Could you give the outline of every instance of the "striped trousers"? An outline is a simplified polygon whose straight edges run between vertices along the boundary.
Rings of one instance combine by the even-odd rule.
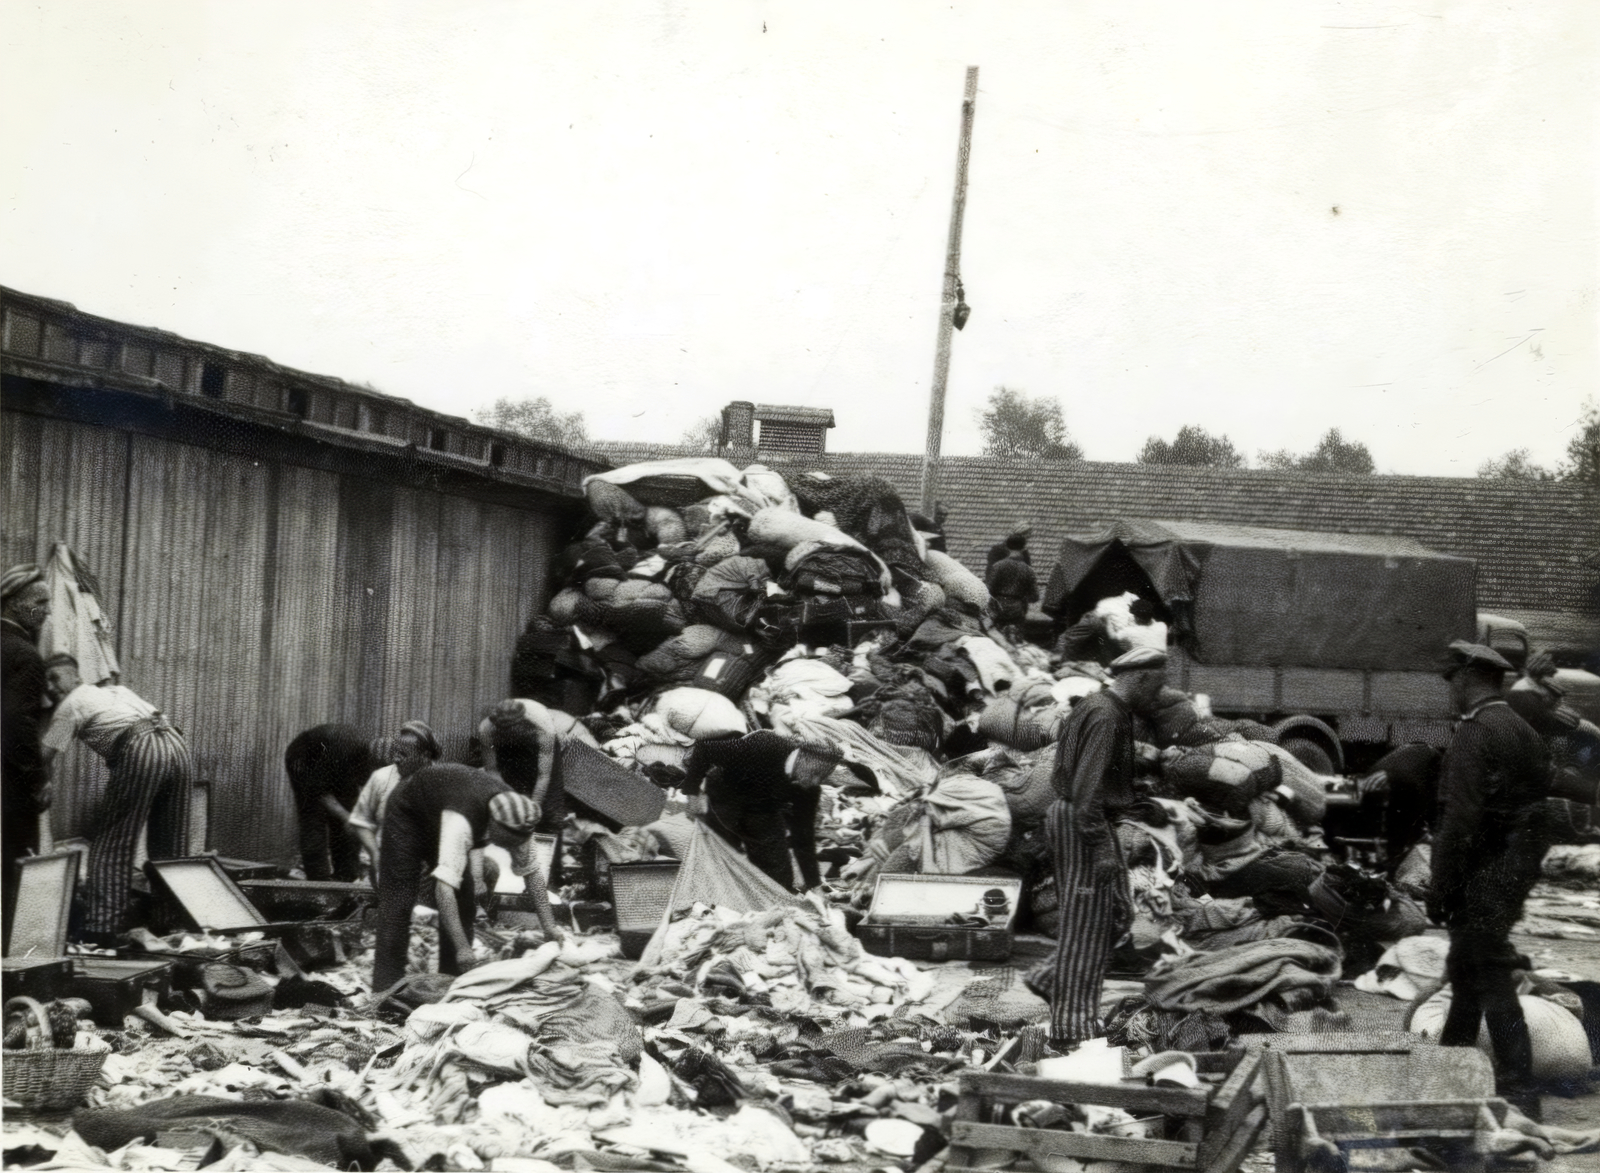
[[[1053,956],[1029,974],[1026,984],[1051,1004],[1051,1040],[1077,1042],[1100,1035],[1099,1005],[1103,984],[1115,945],[1132,924],[1132,899],[1117,837],[1098,809],[1088,816],[1093,825],[1085,825],[1085,812],[1064,801],[1054,800],[1045,814],[1045,832],[1053,858],[1058,900],[1056,948]]]
[[[130,885],[141,830],[149,824],[148,853],[155,860],[187,856],[193,766],[183,734],[164,722],[143,722],[126,735],[109,767],[110,775],[96,831],[89,849],[85,929],[96,934],[123,931],[128,911]]]

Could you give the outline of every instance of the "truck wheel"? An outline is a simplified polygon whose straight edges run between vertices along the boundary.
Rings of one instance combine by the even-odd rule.
[[[1291,738],[1281,742],[1281,748],[1287,751],[1309,769],[1318,774],[1329,775],[1336,773],[1334,765],[1326,750],[1313,741],[1301,738]]]

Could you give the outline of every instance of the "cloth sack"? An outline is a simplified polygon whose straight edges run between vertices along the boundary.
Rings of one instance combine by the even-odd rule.
[[[941,588],[949,600],[964,603],[980,610],[987,608],[990,596],[986,586],[980,578],[948,554],[930,549],[925,556],[923,570],[925,578]]]
[[[740,483],[740,472],[728,461],[713,457],[690,457],[685,458],[640,462],[586,477],[581,485],[587,495],[590,484],[599,481],[624,488],[631,497],[641,504],[681,508],[713,495],[737,493]]]
[[[1568,1010],[1544,998],[1521,994],[1519,998],[1532,1042],[1532,1078],[1543,1081],[1583,1080],[1591,1069],[1592,1057],[1582,1022]],[[1453,998],[1448,985],[1430,997],[1412,1012],[1406,1029],[1434,1041],[1440,1037]],[[1486,1022],[1481,1025],[1476,1046],[1493,1059],[1493,1049]]]
[[[230,1136],[247,1138],[261,1150],[301,1156],[336,1169],[375,1169],[381,1157],[360,1124],[346,1113],[310,1100],[235,1100],[218,1097],[181,1095],[148,1103],[126,1110],[80,1110],[72,1116],[72,1127],[85,1142],[111,1153],[134,1141],[153,1143],[159,1132],[177,1128],[200,1130],[215,1128]]]
[[[662,693],[656,700],[654,712],[663,718],[671,728],[696,740],[741,735],[750,731],[743,715],[733,702],[718,693],[699,688],[678,688]]]

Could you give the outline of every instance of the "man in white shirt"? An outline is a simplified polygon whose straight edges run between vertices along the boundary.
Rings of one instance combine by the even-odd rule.
[[[185,737],[156,708],[124,685],[92,686],[82,683],[74,657],[60,653],[46,661],[47,681],[58,703],[42,741],[45,769],[77,738],[104,759],[110,772],[98,825],[90,846],[87,879],[88,902],[82,939],[91,944],[112,945],[126,926],[129,888],[140,832],[149,824],[148,853],[157,860],[187,855],[192,765]]]
[[[375,760],[389,759],[390,763],[374,771],[365,784],[350,815],[348,826],[366,851],[371,864],[374,887],[378,886],[383,824],[389,799],[402,781],[439,758],[442,751],[435,735],[427,723],[417,720],[405,724],[396,738],[376,741],[372,753]],[[381,742],[392,748],[386,753],[379,747]]]

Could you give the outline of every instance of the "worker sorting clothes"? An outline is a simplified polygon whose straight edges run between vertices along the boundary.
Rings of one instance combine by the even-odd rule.
[[[368,750],[371,761],[384,763],[376,767],[363,785],[347,824],[351,833],[365,851],[371,868],[373,885],[377,886],[381,850],[382,828],[389,799],[401,782],[441,756],[442,750],[432,729],[424,721],[414,720],[403,725],[397,737],[377,739]]]
[[[559,939],[533,840],[538,814],[534,801],[485,771],[456,763],[426,766],[399,784],[389,799],[383,820],[383,839],[379,869],[377,938],[374,958],[373,989],[386,991],[405,975],[412,914],[421,880],[431,874],[439,913],[439,971],[459,975],[473,966],[472,932],[477,910],[469,863],[471,851],[494,843],[511,853],[514,873],[522,877],[547,938]]]
[[[359,873],[359,846],[348,830],[349,816],[364,783],[378,763],[371,761],[368,738],[352,725],[328,723],[312,727],[293,738],[285,752],[285,769],[296,800],[303,878],[314,881],[354,881]]]
[[[534,800],[536,831],[557,836],[554,867],[559,868],[563,829],[567,807],[561,761],[562,747],[572,739],[598,749],[599,744],[577,717],[526,698],[509,698],[498,703],[479,726],[485,769],[498,774],[512,789]]]
[[[821,881],[816,845],[816,828],[822,784],[840,764],[840,755],[829,747],[804,744],[769,730],[760,730],[743,736],[698,742],[689,757],[681,790],[690,797],[690,811],[747,854],[750,862],[784,887],[793,890],[796,864],[805,890],[817,887]]]
[[[80,939],[93,945],[112,945],[127,926],[130,884],[140,834],[148,826],[148,850],[153,859],[173,858],[188,854],[192,771],[189,749],[182,732],[149,702],[123,685],[90,686],[82,682],[75,657],[59,653],[45,661],[49,689],[59,700],[42,742],[45,768],[77,738],[106,761],[110,775],[88,857],[87,906]]]
[[[1025,979],[1028,987],[1051,1004],[1051,1046],[1066,1052],[1102,1032],[1098,1011],[1102,987],[1115,945],[1132,923],[1132,900],[1126,867],[1112,822],[1134,802],[1134,714],[1153,715],[1165,679],[1166,653],[1140,646],[1111,661],[1111,686],[1084,698],[1073,707],[1058,740],[1052,782],[1057,796],[1046,812],[1045,831],[1053,862],[1058,899],[1058,923],[1055,954]]]

